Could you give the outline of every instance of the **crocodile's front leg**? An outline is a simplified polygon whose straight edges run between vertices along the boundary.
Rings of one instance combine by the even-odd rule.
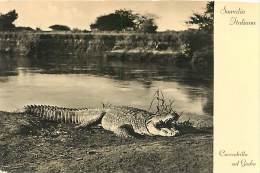
[[[133,137],[127,130],[127,129],[119,127],[120,128],[115,129],[114,133],[119,137],[124,138],[132,138]]]
[[[132,126],[130,125],[125,125],[121,126],[117,128],[116,127],[113,131],[118,137],[125,138],[134,138],[135,136],[134,137],[133,132],[134,132]]]

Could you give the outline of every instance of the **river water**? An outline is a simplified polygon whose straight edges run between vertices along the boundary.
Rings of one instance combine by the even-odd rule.
[[[96,58],[84,60],[80,59],[72,60],[64,58],[50,58],[42,59],[11,56],[0,56],[0,110],[5,111],[11,111],[22,108],[25,104],[44,104],[61,106],[66,107],[85,107],[83,106],[94,107],[101,106],[102,103],[108,103],[118,105],[128,105],[147,109],[149,106],[154,94],[157,89],[161,90],[166,98],[174,100],[175,109],[179,112],[183,112],[183,117],[202,122],[206,121],[208,125],[212,124],[213,96],[213,89],[212,85],[213,81],[212,75],[208,75],[208,72],[197,72],[188,68],[178,68],[172,65],[164,65],[141,63],[113,61],[104,61]]]

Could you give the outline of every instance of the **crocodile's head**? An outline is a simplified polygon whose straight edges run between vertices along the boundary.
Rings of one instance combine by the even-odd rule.
[[[149,132],[151,135],[162,136],[176,136],[180,134],[180,133],[175,127],[176,121],[178,120],[179,116],[178,114],[174,112],[173,114],[169,114],[159,115],[152,117],[147,123],[147,128]]]

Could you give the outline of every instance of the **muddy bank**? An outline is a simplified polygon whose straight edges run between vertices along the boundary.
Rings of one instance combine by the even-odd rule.
[[[114,59],[118,59],[126,61],[167,64],[192,65],[207,67],[208,66],[212,66],[212,48],[208,48],[209,43],[212,43],[210,34],[205,34],[200,35],[193,32],[181,32],[165,32],[152,34],[144,33],[69,33],[63,32],[59,33],[47,32],[0,32],[0,54],[9,54],[17,56],[28,56],[31,58],[40,58],[51,57],[53,58],[62,56],[66,58],[81,57],[87,59],[90,57],[104,58],[107,60]],[[204,38],[202,41],[196,38]],[[201,50],[202,46],[206,50]],[[191,45],[196,45],[195,47]]]
[[[212,172],[213,162],[213,146],[212,131],[193,131],[187,132],[178,137],[146,137],[142,139],[123,139],[116,137],[113,133],[104,130],[100,127],[95,127],[88,129],[83,129],[77,130],[72,126],[68,124],[60,124],[46,121],[42,121],[35,118],[30,118],[26,116],[12,113],[0,112],[0,170],[10,172],[167,172],[186,173],[190,172],[195,173],[208,173]]]
[[[135,50],[139,49],[144,51],[147,50],[152,50],[165,51],[165,50],[178,51],[179,52],[184,50],[183,44],[181,39],[179,33],[167,34],[163,34],[127,33],[68,33],[39,32],[32,32],[2,32],[0,35],[0,52],[23,54],[40,55],[44,55],[56,53],[63,54],[77,54],[82,56],[91,55],[99,55],[114,50]]]

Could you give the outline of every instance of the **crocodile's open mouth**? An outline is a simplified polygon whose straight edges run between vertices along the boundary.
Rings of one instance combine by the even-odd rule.
[[[174,118],[170,118],[163,121],[162,120],[155,123],[155,127],[158,129],[167,128],[171,129],[169,128],[173,128],[176,122],[175,118],[173,117]]]
[[[151,120],[147,122],[147,128],[150,134],[154,135],[163,136],[175,136],[180,134],[180,132],[175,128],[176,126],[176,121],[178,120],[178,116],[176,119],[176,116],[169,114],[167,115],[162,115],[156,116],[150,119]]]

